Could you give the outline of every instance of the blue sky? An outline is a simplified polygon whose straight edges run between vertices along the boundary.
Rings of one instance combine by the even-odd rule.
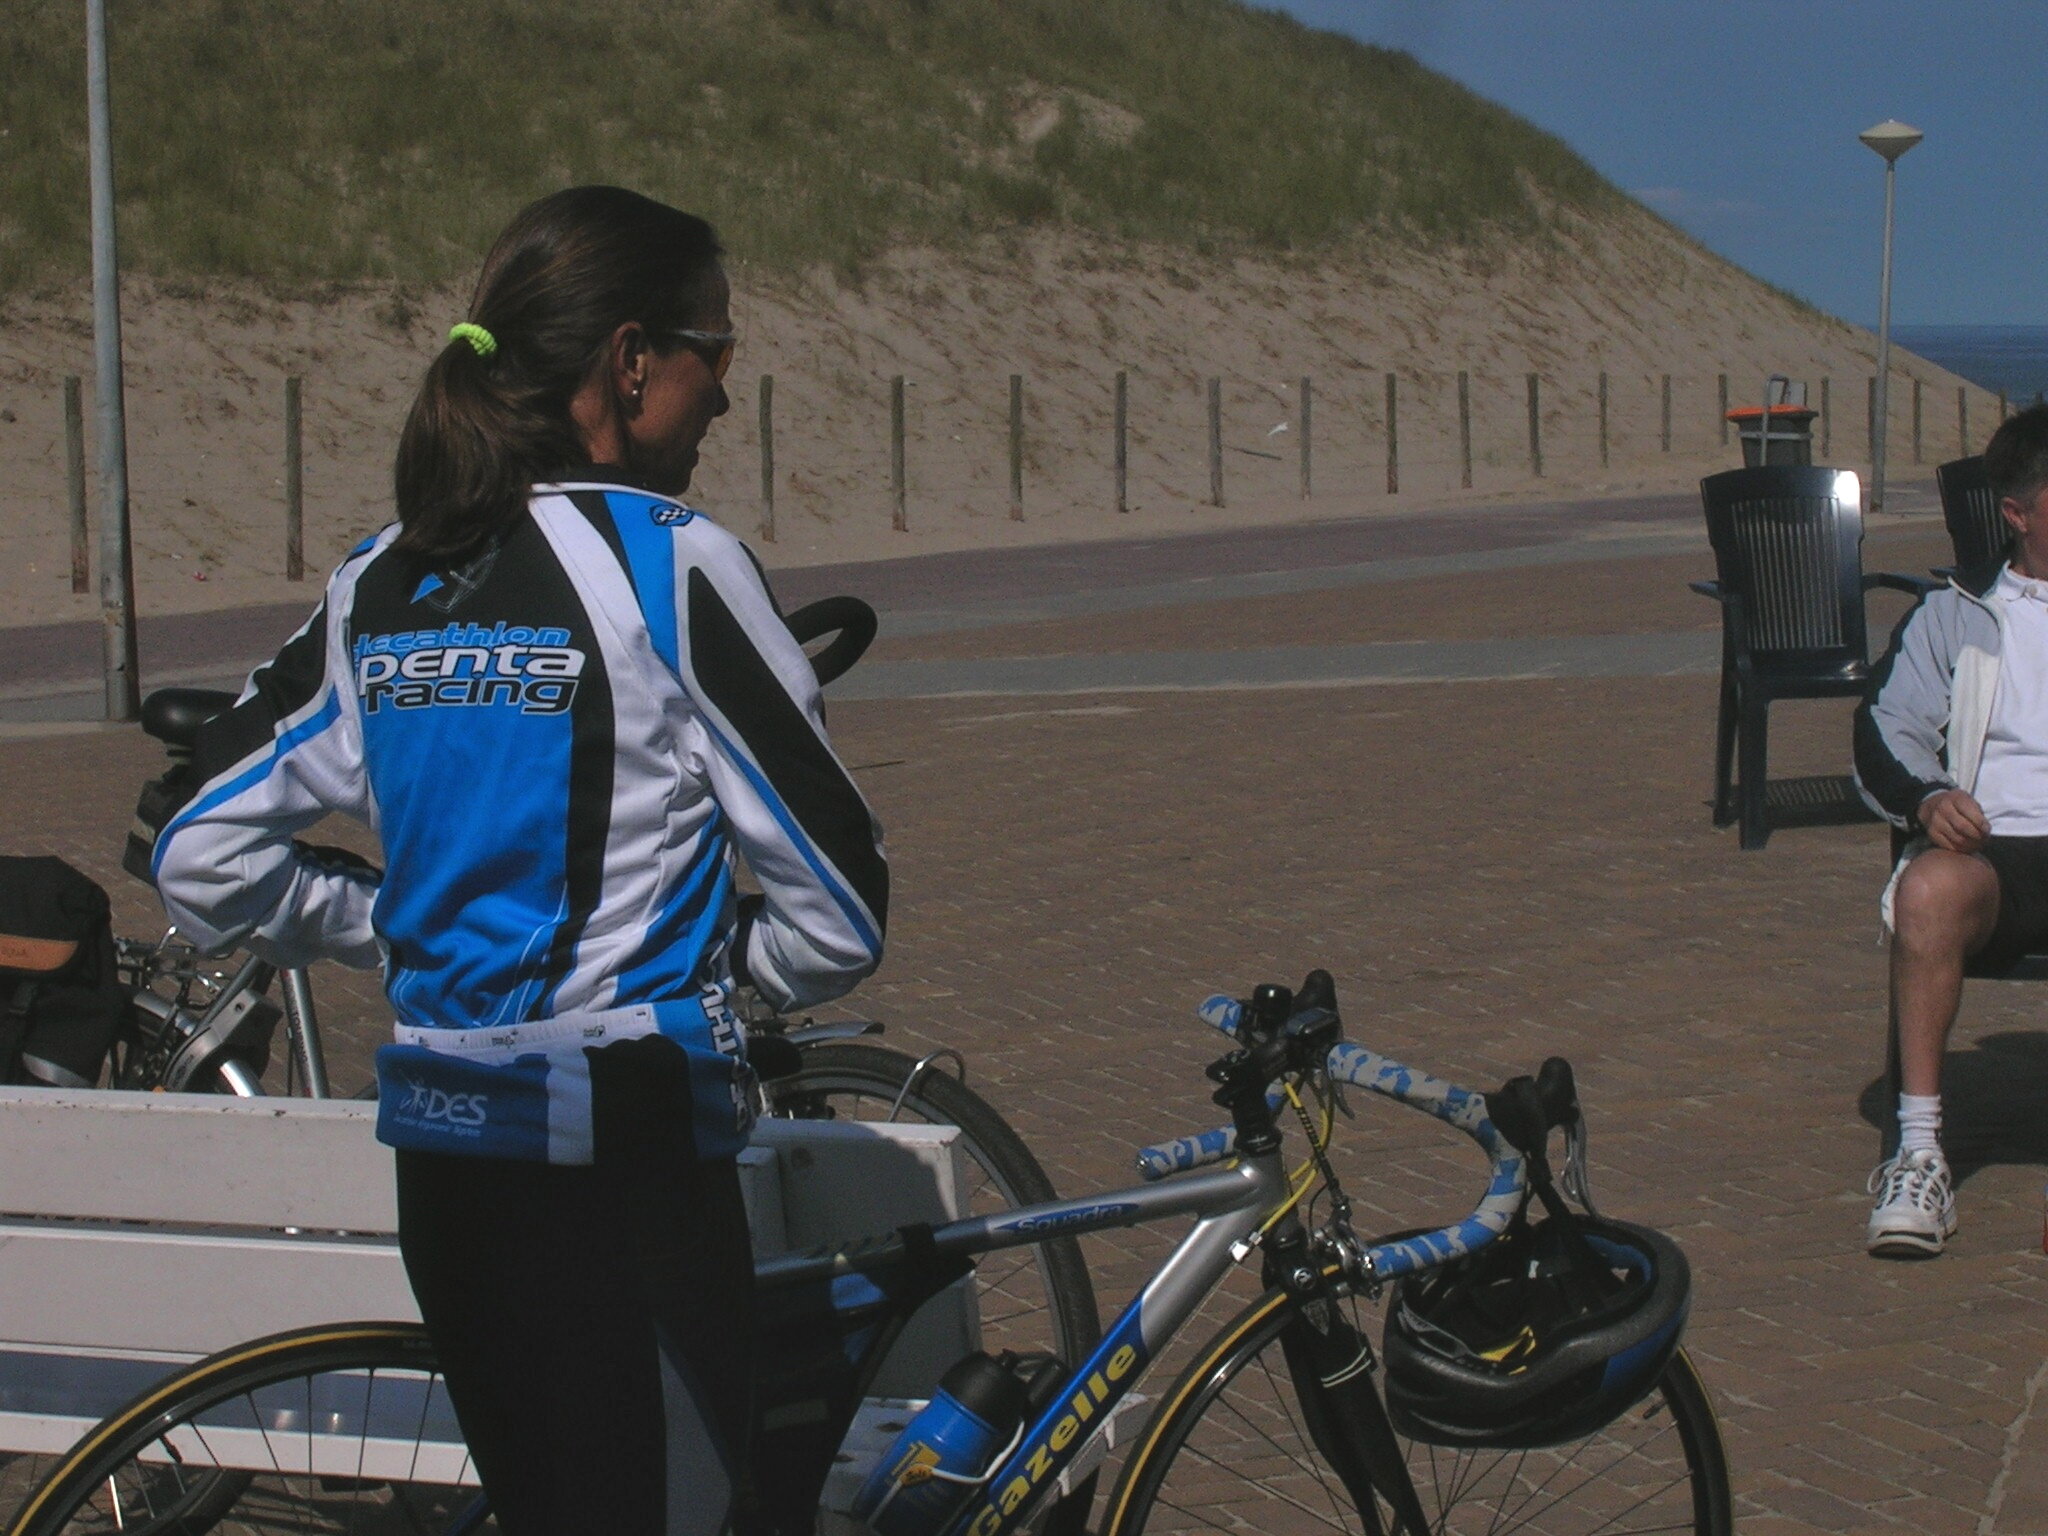
[[[1310,23],[1405,51],[1566,140],[1609,178],[1738,264],[1849,320],[1875,324],[1879,282],[1883,163],[1855,139],[1860,130],[1892,117],[1923,130],[1927,139],[1900,161],[1893,305],[1894,324],[2048,324],[2048,5],[2039,0],[1371,0],[1264,0]]]

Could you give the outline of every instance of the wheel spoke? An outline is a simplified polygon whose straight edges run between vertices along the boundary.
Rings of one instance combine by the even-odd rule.
[[[1671,1433],[1673,1425],[1662,1425],[1649,1439],[1630,1447],[1595,1473],[1590,1473],[1578,1483],[1554,1496],[1540,1508],[1530,1511],[1525,1518],[1520,1513],[1544,1493],[1556,1480],[1573,1467],[1593,1443],[1590,1439],[1582,1444],[1541,1483],[1531,1488],[1516,1510],[1516,1524],[1501,1527],[1503,1532],[1511,1532],[1527,1525],[1529,1521],[1555,1508],[1570,1494],[1585,1486],[1595,1478],[1607,1476],[1626,1462],[1643,1453]],[[1612,1517],[1595,1530],[1609,1530],[1615,1520],[1674,1487],[1684,1478],[1674,1478],[1639,1499],[1620,1515]]]
[[[1312,1506],[1281,1489],[1266,1486],[1259,1489],[1263,1496],[1275,1499],[1294,1508],[1327,1529],[1346,1532],[1346,1536],[1351,1536],[1350,1528],[1343,1524],[1328,1519]],[[1225,1471],[1233,1470],[1230,1466],[1196,1447],[1187,1446],[1188,1452],[1211,1465]],[[1197,1519],[1207,1518],[1197,1515]]]
[[[1292,1393],[1292,1379],[1290,1371],[1285,1390],[1276,1379],[1273,1368],[1262,1353],[1259,1362],[1261,1371],[1267,1381],[1269,1392],[1288,1420],[1290,1430],[1304,1449],[1303,1460],[1317,1480],[1340,1522],[1350,1497],[1347,1488],[1346,1503],[1340,1503],[1322,1472],[1312,1438],[1296,1420],[1290,1400]]]
[[[1375,1487],[1368,1510],[1352,1511],[1334,1468],[1317,1450],[1284,1359],[1283,1337],[1293,1312],[1269,1295],[1191,1365],[1165,1400],[1174,1406],[1168,1419],[1150,1433],[1116,1503],[1115,1536],[1136,1536],[1147,1529],[1148,1512],[1160,1514],[1159,1536],[1169,1531],[1255,1530],[1262,1536],[1355,1529],[1354,1519],[1388,1522],[1392,1514],[1386,1491]],[[1412,1485],[1424,1505],[1424,1526],[1435,1536],[1644,1536],[1654,1532],[1728,1536],[1728,1491],[1711,1414],[1681,1360],[1648,1404],[1584,1440],[1543,1448],[1462,1448],[1403,1442]]]

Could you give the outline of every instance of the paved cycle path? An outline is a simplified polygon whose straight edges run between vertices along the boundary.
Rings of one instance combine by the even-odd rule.
[[[842,592],[858,593],[885,614],[909,616],[891,632],[912,634],[969,623],[1000,623],[1283,590],[1304,590],[1525,561],[1532,563],[1636,552],[1622,543],[1604,551],[1577,548],[1591,537],[1648,523],[1652,537],[1697,538],[1698,504],[1691,497],[1662,497],[1490,507],[1191,534],[939,554],[776,570],[771,577],[786,607]],[[139,619],[139,646],[148,678],[216,674],[269,656],[304,620],[319,595],[310,587],[305,601]],[[100,624],[91,620],[0,629],[0,690],[19,694],[25,687],[94,682],[100,665]]]
[[[1346,686],[1435,682],[1686,675],[1719,672],[1719,638],[1711,634],[1645,635],[1628,634],[1461,641],[1422,641],[1034,657],[876,661],[862,664],[830,689],[832,699],[863,700]]]

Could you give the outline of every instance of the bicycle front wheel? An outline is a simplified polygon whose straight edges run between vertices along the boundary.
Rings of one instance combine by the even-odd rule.
[[[958,1126],[963,1214],[982,1215],[1058,1198],[1051,1182],[1025,1143],[989,1104],[936,1063],[920,1074],[911,1056],[866,1044],[837,1043],[804,1048],[798,1073],[767,1083],[771,1113],[783,1117],[908,1122]],[[985,1349],[1049,1350],[1073,1365],[1099,1340],[1100,1328],[1092,1286],[1078,1243],[1069,1236],[979,1256],[975,1276]]]
[[[1276,1290],[1252,1305],[1220,1333],[1181,1376],[1139,1439],[1111,1501],[1103,1536],[1231,1531],[1287,1536],[1335,1531],[1379,1536],[1396,1529],[1391,1504],[1375,1496],[1373,1510],[1362,1512],[1312,1442],[1283,1354],[1280,1336],[1294,1315],[1293,1303]],[[1588,1439],[1536,1451],[1446,1449],[1403,1440],[1400,1446],[1432,1536],[1583,1536],[1657,1532],[1729,1536],[1731,1501],[1717,1423],[1697,1375],[1681,1351],[1649,1398]],[[1357,1297],[1341,1300],[1361,1334],[1376,1331]]]
[[[108,1531],[151,1536],[269,1536],[316,1531],[350,1531],[365,1536],[465,1536],[489,1527],[485,1507],[429,1341],[417,1325],[366,1323],[299,1330],[239,1346],[182,1370],[97,1426],[57,1463],[7,1526],[7,1536],[86,1536]]]

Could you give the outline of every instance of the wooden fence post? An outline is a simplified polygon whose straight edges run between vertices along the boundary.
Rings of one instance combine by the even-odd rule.
[[[773,397],[774,379],[771,374],[763,374],[760,379],[758,408],[759,430],[761,505],[759,535],[763,542],[772,543],[776,541]]]
[[[1219,508],[1224,507],[1220,377],[1210,377],[1207,383],[1208,441],[1211,504]]]
[[[286,377],[284,407],[285,429],[285,574],[288,581],[301,581],[304,577],[303,538],[303,481],[301,377],[294,375]]]
[[[907,482],[905,449],[906,385],[905,376],[899,374],[891,378],[891,451],[892,527],[895,531],[908,531],[907,514]]]
[[[1312,493],[1312,384],[1309,376],[1302,376],[1299,382],[1299,495],[1306,500]]]
[[[1663,453],[1670,453],[1672,444],[1672,397],[1671,376],[1665,373],[1661,378],[1660,448]]]
[[[66,440],[67,483],[69,507],[71,588],[74,593],[88,592],[90,583],[81,382],[79,376],[67,376],[64,381],[64,409]]]
[[[1598,376],[1598,421],[1600,461],[1604,470],[1609,464],[1609,416],[1608,375],[1603,369]]]
[[[1543,476],[1540,427],[1539,375],[1531,371],[1526,377],[1530,462],[1532,474],[1539,478]]]
[[[1967,394],[1967,386],[1959,385],[1956,390],[1958,415],[1958,456],[1965,456],[1969,454],[1969,440]]]
[[[1470,397],[1468,372],[1461,370],[1458,374],[1458,405],[1461,461],[1461,487],[1469,490],[1473,483]]]
[[[1397,375],[1390,370],[1384,377],[1386,440],[1386,490],[1389,495],[1397,494],[1399,488],[1398,455]]]
[[[1912,462],[1916,465],[1922,464],[1922,381],[1916,376],[1912,382]]]
[[[1115,376],[1113,424],[1114,441],[1113,452],[1116,512],[1128,513],[1128,379],[1126,370],[1119,370]]]
[[[1719,444],[1725,447],[1728,442],[1728,421],[1729,399],[1728,376],[1724,372],[1718,376]]]
[[[1024,450],[1023,375],[1013,373],[1009,378],[1009,441],[1010,517],[1013,521],[1023,521],[1023,472]]]
[[[1831,457],[1831,423],[1830,378],[1824,375],[1820,382],[1820,406],[1819,410],[1821,430],[1821,455],[1824,463]]]

